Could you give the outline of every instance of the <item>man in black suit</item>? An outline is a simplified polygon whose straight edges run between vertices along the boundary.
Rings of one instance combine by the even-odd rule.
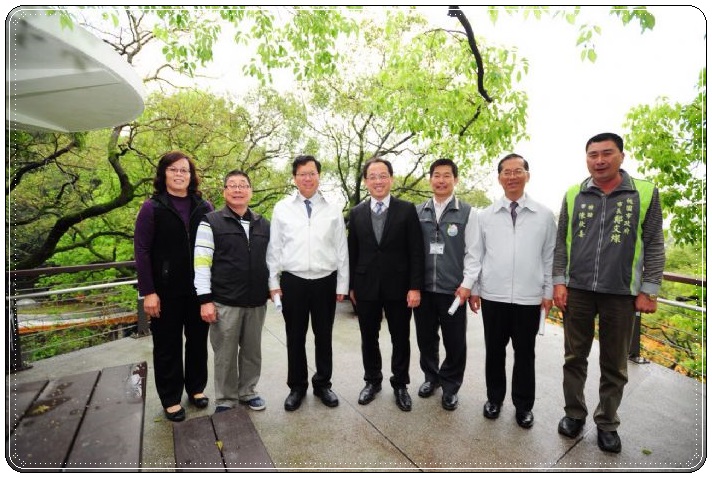
[[[350,296],[357,309],[362,342],[362,353],[366,385],[359,395],[359,403],[363,405],[370,403],[381,389],[381,383],[383,378],[381,354],[378,341],[381,322],[384,311],[391,337],[392,348],[391,369],[393,374],[389,381],[394,389],[396,405],[403,411],[410,411],[413,404],[408,393],[410,353],[410,321],[412,309],[420,304],[420,293],[424,280],[424,248],[421,229],[414,204],[390,196],[393,179],[393,170],[390,162],[376,155],[365,163],[362,176],[371,197],[363,201],[351,210],[348,223],[348,238],[350,281]]]

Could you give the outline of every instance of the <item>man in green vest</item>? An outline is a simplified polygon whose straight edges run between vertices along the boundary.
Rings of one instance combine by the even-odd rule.
[[[571,438],[578,436],[583,428],[588,413],[584,393],[589,355],[594,337],[595,317],[599,318],[600,381],[598,405],[593,415],[597,428],[599,449],[618,454],[621,450],[621,442],[617,432],[620,421],[617,412],[627,380],[627,362],[636,312],[651,313],[657,310],[657,294],[661,284],[665,260],[661,210],[658,189],[650,182],[633,179],[620,167],[624,158],[622,138],[614,133],[602,133],[590,138],[586,144],[586,163],[591,176],[567,192],[560,212],[553,267],[554,303],[564,314],[565,362],[563,369],[563,386],[565,402],[565,415],[559,423],[558,433]]]

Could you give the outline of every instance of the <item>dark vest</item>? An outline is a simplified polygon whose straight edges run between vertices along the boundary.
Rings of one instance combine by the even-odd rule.
[[[266,253],[270,235],[270,224],[268,220],[252,211],[252,218],[250,222],[249,241],[239,220],[229,208],[225,206],[222,210],[209,213],[205,218],[211,226],[214,243],[214,251],[211,270],[211,292],[214,301],[225,305],[241,307],[263,306],[269,297],[268,278],[269,274],[266,262]]]
[[[461,284],[464,276],[465,232],[471,210],[471,206],[455,197],[449,202],[437,223],[436,216],[432,198],[418,206],[417,210],[423,235],[425,251],[425,291],[448,294],[452,294]],[[436,242],[444,245],[444,254],[436,255],[430,253],[431,242]]]
[[[193,253],[196,232],[199,224],[205,214],[211,211],[209,203],[195,196],[191,196],[191,208],[188,229],[184,224],[179,214],[173,207],[167,194],[161,194],[151,197],[154,213],[154,237],[151,253],[152,270],[155,289],[160,297],[195,295],[193,260]]]

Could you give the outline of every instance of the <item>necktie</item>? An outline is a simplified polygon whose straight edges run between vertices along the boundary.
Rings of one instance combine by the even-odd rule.
[[[311,201],[308,199],[307,198],[304,202],[306,206],[308,217],[311,217],[312,209],[311,205]]]
[[[382,213],[384,204],[380,201],[378,201],[376,205],[376,209],[375,211],[376,215],[380,215]]]
[[[513,223],[514,226],[516,223],[517,214],[516,209],[518,205],[518,203],[514,201],[510,203],[510,210]]]

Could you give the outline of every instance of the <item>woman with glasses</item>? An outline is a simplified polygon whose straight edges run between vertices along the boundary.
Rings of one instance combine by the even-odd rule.
[[[185,420],[185,411],[181,405],[183,389],[187,392],[189,402],[199,408],[207,408],[209,400],[203,392],[207,382],[207,338],[209,325],[201,320],[199,304],[193,283],[193,252],[197,228],[204,215],[213,210],[213,206],[202,198],[198,187],[199,181],[193,161],[181,151],[170,151],[161,156],[153,183],[155,192],[141,207],[136,221],[134,246],[139,292],[144,301],[144,311],[149,318],[153,342],[153,356],[156,387],[167,419],[173,421]],[[183,359],[183,335],[185,335],[185,369]]]

